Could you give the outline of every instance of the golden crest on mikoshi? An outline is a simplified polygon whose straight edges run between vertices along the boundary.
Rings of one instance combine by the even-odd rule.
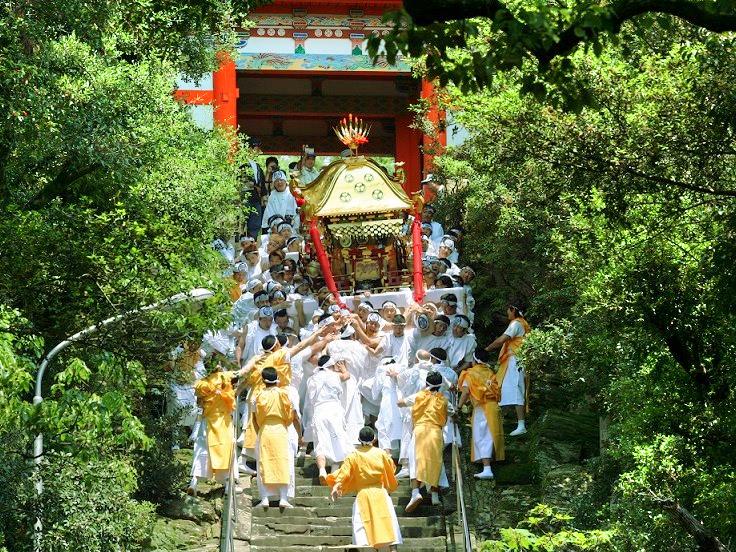
[[[332,127],[339,140],[353,152],[353,156],[357,156],[357,151],[359,146],[368,142],[368,135],[371,129],[370,125],[366,125],[362,119],[355,117],[350,113],[347,118],[343,118],[338,127]]]

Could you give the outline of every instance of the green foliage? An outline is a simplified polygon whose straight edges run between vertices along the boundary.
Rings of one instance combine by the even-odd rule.
[[[386,15],[384,19],[393,26],[387,36],[370,36],[368,43],[369,53],[376,58],[381,51],[391,63],[400,53],[418,60],[426,76],[444,86],[453,84],[466,93],[492,87],[512,73],[522,92],[532,97],[549,101],[577,112],[596,101],[591,89],[580,85],[579,75],[574,75],[579,54],[601,56],[608,43],[628,45],[629,36],[620,36],[622,28],[644,36],[661,25],[666,31],[684,24],[703,32],[725,33],[736,30],[733,0],[715,3],[700,1],[647,2],[638,0],[614,0],[610,2],[596,2],[589,0],[571,0],[556,3],[525,0],[498,1],[472,0],[427,1],[410,0],[403,2],[403,9]]]
[[[442,212],[468,229],[463,251],[479,271],[475,290],[477,321],[483,331],[499,334],[504,324],[501,307],[512,296],[526,301],[533,331],[522,353],[533,382],[534,408],[566,405],[592,407],[610,419],[608,448],[590,490],[573,509],[577,527],[617,529],[621,550],[693,550],[693,539],[677,522],[667,504],[680,504],[725,542],[735,537],[733,504],[736,467],[729,445],[735,438],[736,343],[730,330],[734,322],[733,237],[736,231],[736,189],[733,130],[736,97],[730,83],[734,77],[733,36],[714,37],[675,26],[664,29],[655,24],[650,32],[622,33],[626,49],[608,43],[598,57],[577,53],[571,71],[573,82],[591,91],[594,106],[573,114],[520,94],[517,74],[502,74],[486,92],[469,96],[453,90],[448,105],[471,134],[470,140],[438,161],[438,176],[468,183],[466,188],[439,200]]]
[[[59,2],[5,3],[0,10],[0,247],[0,505],[0,548],[30,550],[32,525],[39,514],[44,524],[42,550],[137,550],[149,539],[154,506],[139,498],[161,499],[176,486],[182,472],[148,416],[147,389],[168,386],[162,366],[172,346],[222,324],[229,302],[221,280],[222,258],[208,246],[214,236],[228,236],[240,211],[238,175],[247,149],[234,150],[233,137],[219,130],[208,133],[194,126],[187,108],[171,96],[178,73],[198,76],[215,67],[215,49],[228,48],[243,5],[217,0],[213,2],[103,2],[66,0]],[[78,341],[51,362],[42,386],[43,403],[31,405],[38,363],[57,343],[87,327],[128,312],[121,320]],[[203,304],[180,303],[142,312],[136,310],[198,286],[211,289],[217,296]],[[43,433],[45,454],[40,473],[45,487],[40,503],[33,487],[32,442],[37,433]],[[158,456],[152,450],[166,446]]]
[[[481,552],[566,552],[594,550],[600,552],[608,550],[614,550],[613,541],[616,535],[614,531],[605,531],[595,530],[591,531],[577,530],[573,525],[573,518],[545,504],[538,504],[529,513],[528,517],[515,528],[501,529],[501,538],[497,540],[484,541],[480,547]]]
[[[94,461],[82,461],[62,454],[49,463],[45,473],[43,516],[47,525],[42,543],[43,550],[56,551],[77,550],[91,552],[102,550],[140,550],[149,533],[153,520],[151,504],[136,502],[130,498],[137,485],[135,472],[127,462],[106,458]]]
[[[146,434],[153,440],[153,446],[136,454],[136,467],[140,478],[138,490],[136,496],[140,499],[159,503],[166,499],[179,496],[188,482],[190,465],[179,460],[172,450],[173,446],[178,444],[182,441],[179,430],[180,410],[175,410],[167,414],[157,413],[151,413],[145,418]]]

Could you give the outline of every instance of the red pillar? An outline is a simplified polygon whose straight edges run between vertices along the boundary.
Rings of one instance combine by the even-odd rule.
[[[404,187],[408,194],[420,190],[421,172],[421,153],[420,146],[422,142],[422,135],[420,131],[410,127],[413,121],[413,117],[410,113],[405,115],[400,115],[395,117],[395,139],[396,143],[395,148],[395,157],[397,162],[404,162],[403,169],[405,173],[406,180]]]
[[[432,171],[433,159],[433,155],[440,152],[447,145],[446,132],[444,125],[445,119],[445,113],[439,109],[436,90],[432,82],[422,78],[421,85],[421,98],[428,100],[430,105],[428,116],[429,120],[437,131],[436,137],[423,135],[422,140],[423,152],[423,177]]]
[[[218,53],[219,69],[213,73],[214,117],[215,123],[233,130],[237,129],[237,100],[239,95],[239,91],[237,87],[236,66],[229,53],[223,51]]]

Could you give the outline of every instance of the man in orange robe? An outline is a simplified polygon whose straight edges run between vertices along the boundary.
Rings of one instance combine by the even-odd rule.
[[[511,432],[510,436],[522,435],[526,433],[525,415],[528,408],[528,379],[522,365],[518,362],[517,357],[525,339],[530,331],[530,327],[523,315],[521,308],[510,303],[507,307],[507,316],[510,322],[505,332],[486,347],[486,352],[500,348],[499,359],[499,368],[496,376],[501,388],[501,398],[498,406],[515,406],[518,421],[517,428]]]
[[[413,434],[414,446],[409,449],[409,461],[412,490],[411,498],[406,508],[406,512],[413,512],[421,503],[423,499],[419,491],[420,483],[431,489],[432,505],[440,505],[438,490],[441,475],[443,468],[443,451],[444,445],[443,428],[447,424],[449,404],[441,389],[443,378],[439,372],[434,371],[427,374],[426,380],[427,388],[415,394],[399,400],[398,406],[412,406]]]
[[[208,477],[212,476],[219,481],[224,482],[231,467],[234,449],[234,434],[232,414],[235,409],[235,395],[232,384],[233,380],[239,376],[238,372],[221,370],[221,366],[218,362],[216,370],[195,383],[194,388],[198,403],[202,409],[202,413],[205,423],[198,428],[204,446],[196,447],[199,441],[195,442],[195,456],[192,474],[192,480],[187,490],[188,494],[196,494],[197,478],[203,476]],[[199,447],[201,454],[196,454]]]
[[[287,498],[288,488],[294,459],[290,452],[288,428],[295,420],[295,415],[288,392],[279,385],[279,378],[275,368],[269,366],[262,369],[261,375],[265,388],[258,395],[255,401],[254,424],[258,437],[258,481],[261,494],[261,506],[268,509],[270,496],[278,494],[280,508],[292,508]]]
[[[353,507],[353,545],[360,547],[371,547],[378,549],[388,547],[394,552],[397,545],[403,543],[394,507],[389,494],[397,489],[398,483],[394,474],[394,465],[390,456],[382,450],[373,446],[375,435],[371,427],[363,427],[359,434],[359,445],[355,451],[348,455],[338,471],[327,476],[327,482],[332,488],[330,495],[333,501],[344,492],[358,492]]]
[[[473,403],[471,461],[483,463],[483,471],[474,476],[479,479],[490,479],[494,477],[490,465],[492,456],[497,460],[505,460],[504,439],[501,414],[498,402],[500,398],[500,388],[495,375],[489,364],[489,353],[480,348],[475,351],[473,358],[474,362],[472,366],[461,373],[458,382],[458,389],[462,392],[458,405],[458,411],[469,400]]]

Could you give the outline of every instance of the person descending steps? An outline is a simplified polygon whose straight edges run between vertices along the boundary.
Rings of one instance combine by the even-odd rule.
[[[424,500],[419,490],[422,483],[431,490],[432,505],[440,505],[438,490],[439,484],[444,471],[443,458],[444,440],[443,431],[448,419],[449,404],[441,389],[443,378],[439,372],[434,371],[427,374],[426,380],[427,388],[415,394],[398,401],[399,406],[412,406],[413,434],[413,446],[409,450],[409,468],[412,487],[411,498],[406,508],[407,513],[413,512]]]
[[[352,524],[353,528],[353,545],[361,547],[371,547],[377,550],[388,548],[394,552],[402,540],[400,529],[392,501],[388,495],[399,487],[394,474],[394,464],[390,456],[384,451],[374,446],[375,434],[372,428],[365,426],[359,433],[359,447],[347,457],[338,471],[328,475],[327,482],[331,489],[330,497],[334,501],[345,492],[357,492],[353,508]]]
[[[490,464],[492,456],[498,461],[505,459],[504,437],[501,414],[498,402],[500,398],[500,388],[495,374],[489,364],[489,353],[481,348],[477,348],[473,356],[474,364],[460,374],[458,385],[461,395],[458,405],[458,412],[469,399],[473,403],[471,461],[483,463],[483,471],[474,476],[479,479],[490,479],[494,477]]]
[[[279,379],[275,368],[269,366],[262,369],[261,374],[265,388],[255,399],[254,426],[257,433],[258,451],[257,478],[262,508],[268,508],[270,496],[279,495],[279,508],[293,508],[287,498],[289,485],[294,479],[294,460],[289,442],[288,426],[298,422],[288,392],[283,388],[277,387]]]
[[[351,377],[345,367],[344,361],[337,362],[328,355],[324,355],[318,359],[318,366],[308,383],[307,390],[308,399],[313,408],[312,419],[312,433],[314,437],[314,453],[316,457],[319,471],[320,482],[324,483],[327,477],[326,464],[329,459],[334,471],[338,466],[354,448],[352,443],[345,431],[345,413],[341,400],[344,390],[342,383]]]

